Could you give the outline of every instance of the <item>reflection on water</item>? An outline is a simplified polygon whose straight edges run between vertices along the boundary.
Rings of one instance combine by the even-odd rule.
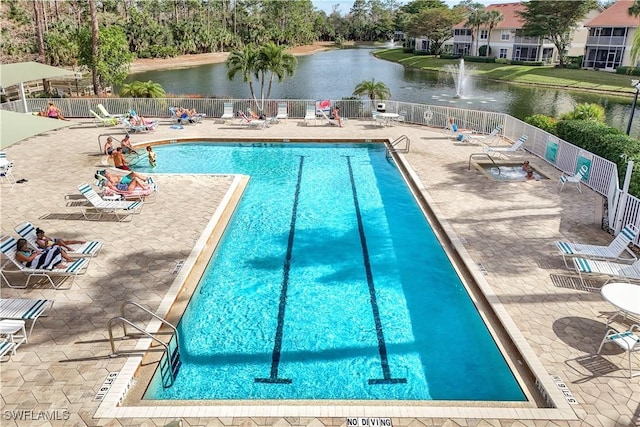
[[[452,77],[443,72],[439,73],[406,68],[399,64],[377,59],[371,54],[372,49],[358,48],[326,51],[298,58],[298,68],[295,77],[273,86],[271,97],[290,99],[338,99],[351,96],[356,85],[362,81],[374,79],[385,83],[391,90],[391,100],[503,112],[521,119],[532,114],[545,114],[557,117],[572,110],[577,103],[597,103],[605,107],[607,123],[624,131],[628,121],[632,99],[577,91],[562,91],[538,87],[523,86],[473,79],[473,94],[466,99],[454,99],[455,89]],[[152,80],[162,85],[167,93],[175,95],[198,94],[208,97],[249,98],[248,86],[243,82],[238,74],[233,81],[228,80],[226,65],[222,63],[175,70],[153,71],[129,75],[127,82],[138,80]],[[640,116],[632,128],[632,136],[640,136]]]

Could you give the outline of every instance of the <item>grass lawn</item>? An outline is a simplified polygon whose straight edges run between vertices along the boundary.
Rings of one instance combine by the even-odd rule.
[[[600,71],[573,69],[562,69],[549,66],[531,66],[468,62],[472,68],[468,73],[480,78],[525,84],[535,84],[570,89],[584,89],[621,94],[633,94],[634,90],[630,81],[638,76],[629,76]],[[447,64],[458,64],[459,60],[455,59],[440,59],[432,56],[418,55],[411,53],[404,53],[402,49],[377,50],[374,54],[379,58],[399,63],[412,68],[434,71],[442,71]]]

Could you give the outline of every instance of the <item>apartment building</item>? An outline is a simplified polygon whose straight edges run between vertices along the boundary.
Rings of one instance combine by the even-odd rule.
[[[620,66],[634,66],[638,64],[631,64],[630,51],[634,36],[640,25],[640,18],[629,15],[628,10],[633,4],[633,0],[618,0],[617,2],[593,18],[586,22],[585,26],[588,30],[588,35],[586,39],[582,67],[586,68],[613,71]]]

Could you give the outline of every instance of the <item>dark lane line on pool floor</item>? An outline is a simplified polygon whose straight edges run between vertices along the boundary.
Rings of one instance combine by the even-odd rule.
[[[375,378],[367,380],[370,385],[377,384],[388,384],[407,383],[406,378],[394,378],[392,377],[388,359],[387,349],[378,306],[373,275],[371,268],[370,260],[365,232],[358,200],[357,192],[350,156],[344,156],[346,157],[352,191],[358,226],[358,230],[360,238],[366,275],[374,321],[377,335],[378,347],[383,375],[383,378]]]
[[[279,303],[276,332],[274,342],[274,346],[272,354],[272,361],[270,375],[268,378],[255,377],[254,382],[267,383],[288,384],[292,383],[292,379],[280,378],[278,376],[282,345],[285,312],[286,308],[289,279],[289,274],[291,266],[292,251],[294,240],[301,183],[304,160],[304,156],[300,156],[299,168],[295,192],[289,232],[287,247],[283,269],[283,275]]]

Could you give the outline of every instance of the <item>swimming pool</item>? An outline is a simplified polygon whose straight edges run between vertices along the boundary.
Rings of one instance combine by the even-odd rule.
[[[159,162],[154,172],[207,173],[240,173],[252,175],[249,186],[179,325],[183,365],[173,387],[164,390],[158,378],[153,379],[144,399],[342,399],[524,401],[525,397],[447,257],[394,165],[386,159],[383,144],[183,144],[156,146]]]

